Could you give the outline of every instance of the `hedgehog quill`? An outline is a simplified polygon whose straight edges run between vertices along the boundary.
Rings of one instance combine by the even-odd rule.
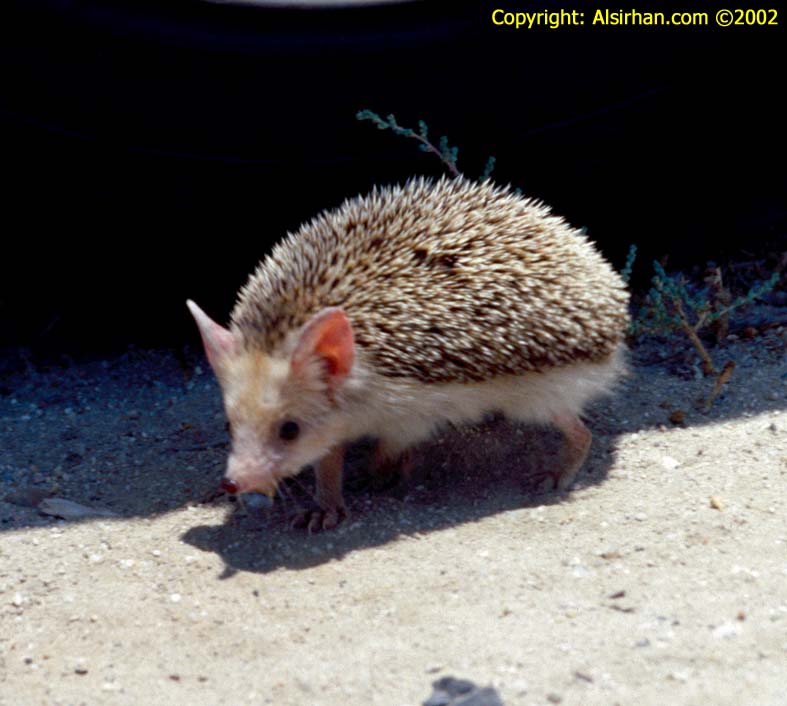
[[[544,489],[568,489],[588,453],[593,436],[579,417],[588,401],[610,391],[625,369],[623,337],[628,323],[628,293],[622,280],[587,238],[544,205],[486,181],[480,184],[461,178],[434,182],[420,177],[397,187],[377,188],[313,219],[275,246],[240,291],[228,329],[213,321],[192,301],[188,302],[222,391],[233,440],[222,487],[229,493],[261,492],[273,497],[279,481],[315,464],[317,507],[300,519],[312,530],[334,528],[346,514],[342,493],[342,466],[346,446],[364,436],[378,439],[373,465],[409,465],[412,449],[445,424],[474,424],[489,412],[501,413],[511,420],[555,425],[565,438],[559,463],[543,470]]]

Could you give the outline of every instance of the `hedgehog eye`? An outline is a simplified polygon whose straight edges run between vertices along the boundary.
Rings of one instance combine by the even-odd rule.
[[[297,438],[300,431],[299,426],[295,421],[287,420],[280,425],[279,430],[279,438],[285,441],[291,441]]]

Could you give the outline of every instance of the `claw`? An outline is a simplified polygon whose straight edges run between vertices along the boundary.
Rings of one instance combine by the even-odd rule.
[[[555,489],[556,485],[556,481],[552,474],[548,474],[537,484],[536,489],[539,494],[545,494],[551,492]]]
[[[572,472],[569,468],[568,470],[554,472],[546,471],[537,474],[532,480],[532,486],[537,492],[541,494],[553,492],[562,492],[568,490],[572,484],[576,476],[576,471]]]
[[[325,509],[320,508],[304,510],[296,514],[292,521],[291,526],[297,529],[306,529],[309,534],[334,529],[348,514],[344,507]]]
[[[555,416],[552,421],[562,433],[565,439],[565,443],[563,449],[564,465],[563,469],[558,471],[545,471],[535,477],[533,485],[540,494],[555,491],[562,492],[567,490],[572,484],[580,468],[587,457],[592,438],[591,433],[578,417],[574,415],[563,414]]]

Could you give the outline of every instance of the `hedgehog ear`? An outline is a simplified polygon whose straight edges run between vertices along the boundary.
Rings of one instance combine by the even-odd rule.
[[[236,353],[236,340],[234,335],[228,330],[215,322],[192,301],[188,300],[187,305],[199,329],[200,333],[209,362],[215,373],[219,375],[224,368],[228,358]]]
[[[316,358],[321,361],[327,370],[329,386],[334,389],[346,378],[352,368],[355,356],[355,347],[352,327],[344,312],[338,308],[331,307],[323,310],[310,319],[302,330],[291,359],[291,369],[296,374],[304,369],[305,365]]]

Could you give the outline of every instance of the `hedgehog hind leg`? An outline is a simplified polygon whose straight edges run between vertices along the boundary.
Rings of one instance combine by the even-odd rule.
[[[564,437],[564,443],[562,449],[562,468],[556,473],[552,474],[550,479],[553,483],[553,487],[543,489],[563,491],[568,489],[573,482],[579,470],[587,458],[592,442],[592,434],[577,414],[571,413],[557,413],[552,416],[551,421]]]
[[[409,445],[403,448],[401,444],[382,436],[377,443],[370,464],[370,468],[372,475],[372,484],[375,489],[381,489],[395,486],[401,484],[406,484],[409,480],[414,463],[413,447]]]

